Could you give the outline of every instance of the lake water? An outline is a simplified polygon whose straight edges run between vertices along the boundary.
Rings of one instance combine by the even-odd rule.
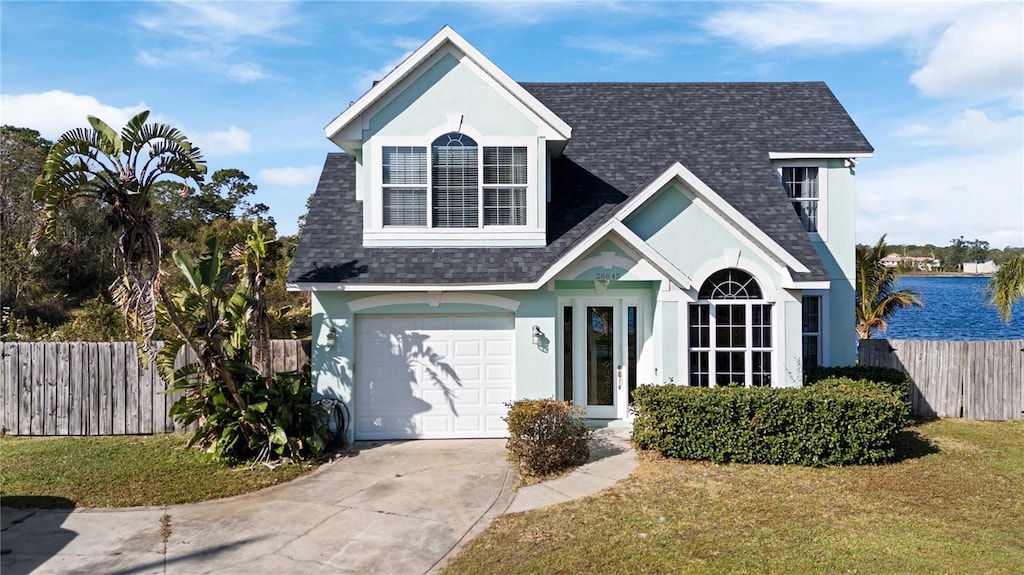
[[[984,293],[989,281],[988,277],[954,277],[904,276],[899,279],[899,288],[911,288],[919,294],[924,304],[924,309],[911,308],[898,310],[891,322],[887,333],[874,336],[892,339],[956,340],[987,340],[1024,339],[1024,301],[1018,301],[1013,310],[1012,322],[1004,324],[995,309],[987,302]]]

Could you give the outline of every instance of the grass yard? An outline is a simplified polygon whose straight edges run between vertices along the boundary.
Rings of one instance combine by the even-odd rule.
[[[1020,573],[1024,565],[1024,421],[996,423],[944,420],[924,423],[905,432],[901,438],[902,460],[890,465],[820,469],[755,465],[725,465],[667,460],[643,453],[636,473],[600,495],[546,509],[500,517],[447,567],[444,574],[525,573]]]
[[[311,470],[311,466],[296,464],[282,465],[273,471],[261,465],[251,470],[247,467],[231,467],[210,461],[200,451],[183,449],[189,436],[173,434],[147,436],[31,438],[0,438],[0,503],[6,506],[57,507],[109,507],[154,506],[192,502],[225,497],[253,491],[290,480]]]

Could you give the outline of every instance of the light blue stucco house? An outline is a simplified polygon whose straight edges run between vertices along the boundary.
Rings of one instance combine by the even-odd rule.
[[[313,366],[317,395],[343,399],[352,415],[349,439],[502,437],[506,402],[519,398],[555,397],[580,405],[596,423],[628,425],[630,391],[642,384],[800,386],[804,366],[854,363],[854,169],[857,159],[871,156],[871,146],[824,83],[592,83],[519,84],[447,26],[327,125],[326,136],[344,151],[328,155],[289,277],[290,288],[312,292]]]

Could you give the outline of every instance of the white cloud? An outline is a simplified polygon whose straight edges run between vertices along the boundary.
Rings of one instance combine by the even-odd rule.
[[[208,132],[198,132],[193,139],[206,155],[225,155],[249,152],[251,144],[251,133],[231,125],[227,130]]]
[[[960,154],[931,158],[925,161],[892,167],[875,172],[870,170],[870,162],[864,162],[857,174],[857,240],[861,243],[872,243],[885,232],[891,244],[909,243],[947,245],[952,238],[960,236],[988,241],[995,247],[1024,245],[1024,157],[1018,147],[968,155]]]
[[[702,26],[711,33],[757,49],[769,49],[787,47],[845,50],[871,48],[894,40],[919,37],[949,23],[957,16],[971,9],[973,5],[952,3],[844,2],[792,3],[743,3],[742,7],[723,10],[707,18]]]
[[[924,94],[930,96],[957,96],[987,94],[994,96],[1019,95],[1024,88],[1024,8],[1021,4],[988,7],[964,15],[945,30],[924,66],[911,76],[911,82]]]
[[[244,83],[272,78],[276,75],[269,72],[259,63],[238,54],[246,48],[271,42],[277,44],[295,42],[283,32],[300,20],[293,2],[193,2],[176,1],[162,4],[146,4],[147,7],[156,6],[158,11],[136,18],[141,27],[157,35],[155,48],[140,51],[136,56],[136,62],[153,68],[184,67],[202,69],[236,82]]]
[[[562,42],[569,47],[583,49],[627,59],[643,59],[657,56],[660,52],[651,44],[644,45],[626,40],[592,35],[584,36],[569,36]]]
[[[382,79],[395,68],[399,65],[424,43],[421,40],[405,37],[400,37],[391,41],[391,45],[404,50],[401,55],[390,60],[383,65],[374,69],[365,71],[357,75],[356,79],[353,84],[354,89],[361,94],[366,92],[372,87],[374,82]]]
[[[491,0],[482,0],[463,4],[466,8],[474,8],[480,13],[480,17],[474,19],[474,25],[484,27],[531,26],[559,20],[571,21],[583,12],[606,12],[614,14],[620,18],[627,15],[638,14],[664,13],[668,3],[623,1],[590,1],[582,2],[571,0],[548,0],[544,1],[512,0],[497,1]]]
[[[45,138],[53,140],[68,130],[81,127],[88,127],[87,115],[92,115],[98,117],[117,130],[137,113],[148,107],[143,103],[121,108],[104,104],[92,96],[82,95],[56,90],[49,92],[11,95],[7,94],[0,95],[0,123],[35,129]]]
[[[358,75],[353,86],[360,94],[364,93],[372,87],[374,82],[382,79],[389,73],[406,59],[413,51],[408,51],[401,56],[393,59],[378,68],[367,70]]]
[[[259,170],[258,174],[258,178],[272,184],[283,186],[306,186],[317,182],[321,171],[321,167],[314,165],[303,167],[293,167],[267,168]]]
[[[996,120],[983,110],[967,109],[956,117],[939,121],[934,125],[919,123],[908,124],[897,131],[897,135],[918,146],[947,146],[959,149],[980,150],[1017,149],[1024,155],[1024,116],[1018,115]]]
[[[297,22],[299,18],[294,10],[296,3],[287,1],[267,2],[193,2],[177,0],[158,5],[160,11],[137,18],[138,23],[145,28],[163,34],[171,34],[190,41],[198,41],[213,37],[222,42],[229,42],[248,37],[277,40],[287,39],[281,31]]]
[[[1024,7],[1019,3],[978,2],[972,3],[933,2],[802,2],[777,4],[748,4],[714,13],[703,22],[704,28],[710,33],[756,49],[797,48],[803,50],[849,51],[870,49],[889,44],[901,45],[921,67],[911,75],[910,81],[923,95],[937,97],[963,96],[986,100],[1020,95],[1024,89]]]

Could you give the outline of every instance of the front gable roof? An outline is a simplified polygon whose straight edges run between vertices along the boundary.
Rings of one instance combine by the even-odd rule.
[[[359,135],[366,115],[400,91],[402,83],[422,70],[433,57],[445,51],[466,57],[473,67],[518,107],[534,116],[547,128],[551,141],[565,141],[571,137],[571,127],[464,39],[448,26],[444,27],[404,60],[325,127],[326,136],[342,148],[349,149],[351,143],[362,139]]]

